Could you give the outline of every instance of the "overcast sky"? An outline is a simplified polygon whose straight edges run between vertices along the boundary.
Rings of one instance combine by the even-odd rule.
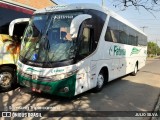
[[[144,29],[144,31],[148,36],[148,40],[156,42],[157,39],[160,46],[160,11],[158,12],[153,12],[154,16],[143,8],[138,9],[140,10],[135,10],[135,8],[134,7],[130,7],[125,10],[126,11],[121,11],[120,8],[116,7],[116,9],[113,5],[116,3],[112,1],[114,0],[106,0],[105,2],[105,6],[109,8],[117,13],[129,21],[142,30],[141,26],[142,27],[148,27]],[[61,4],[79,3],[93,3],[101,5],[102,4],[101,0],[54,0],[56,3]]]

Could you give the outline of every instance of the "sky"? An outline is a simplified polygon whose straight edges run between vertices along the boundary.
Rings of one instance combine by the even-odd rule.
[[[114,5],[115,3],[114,1],[116,0],[104,0],[104,6],[112,10],[126,19],[140,29],[143,30],[142,27],[147,27],[145,28],[144,29],[145,34],[146,33],[148,37],[148,41],[150,41],[157,42],[160,47],[160,11],[158,12],[151,12],[155,15],[153,15],[149,12],[143,8],[139,8],[139,10],[136,10],[135,7],[128,7],[126,10],[122,11],[119,7],[115,7]],[[61,5],[73,3],[93,3],[97,4],[102,5],[102,1],[100,0],[54,0],[57,4]]]

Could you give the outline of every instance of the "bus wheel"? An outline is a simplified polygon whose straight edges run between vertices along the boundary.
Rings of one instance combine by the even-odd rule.
[[[138,65],[136,64],[133,72],[132,73],[133,76],[137,76],[136,75],[138,71]]]
[[[12,88],[12,86],[13,88],[16,83],[15,76],[15,72],[13,68],[6,66],[5,67],[1,67],[0,70],[0,91],[6,91]]]
[[[103,72],[101,72],[98,74],[97,81],[97,85],[94,89],[95,92],[97,92],[101,91],[104,85],[105,79]]]

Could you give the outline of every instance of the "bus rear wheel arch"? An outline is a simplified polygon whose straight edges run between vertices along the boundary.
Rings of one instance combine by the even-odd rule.
[[[103,67],[100,71],[97,76],[97,83],[95,88],[94,89],[95,92],[98,92],[102,90],[104,86],[108,81],[108,68],[107,67]]]

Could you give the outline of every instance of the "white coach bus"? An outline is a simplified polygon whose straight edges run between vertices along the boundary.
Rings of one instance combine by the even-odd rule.
[[[145,34],[126,20],[113,12],[100,6],[93,4],[72,4],[69,5],[49,7],[35,12],[29,23],[29,24],[25,31],[18,63],[18,81],[21,85],[26,86],[37,92],[45,92],[51,94],[62,96],[71,97],[79,94],[93,88],[97,91],[99,91],[103,88],[104,84],[117,78],[130,73],[136,75],[137,71],[145,65],[147,53],[147,38]]]

